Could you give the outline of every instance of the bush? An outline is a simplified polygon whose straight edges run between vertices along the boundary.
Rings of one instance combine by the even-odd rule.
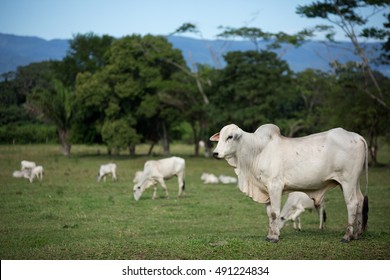
[[[0,126],[0,144],[19,144],[42,143],[57,143],[56,127],[42,124],[25,124],[21,125],[9,124],[7,125]]]

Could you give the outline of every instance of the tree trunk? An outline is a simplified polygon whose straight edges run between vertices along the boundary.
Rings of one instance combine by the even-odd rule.
[[[371,159],[371,163],[374,167],[375,166],[378,164],[377,159],[378,142],[377,140],[378,136],[377,138],[373,129],[370,134],[370,137],[368,145],[369,152]]]
[[[135,155],[135,151],[136,147],[135,145],[129,145],[128,148],[130,156],[134,156]]]
[[[169,155],[170,153],[170,151],[169,142],[167,129],[164,121],[162,124],[163,135],[162,139],[163,149],[163,154],[165,155]]]
[[[156,143],[156,142],[153,141],[151,144],[147,153],[148,156],[150,156]]]
[[[69,131],[66,129],[60,129],[59,127],[58,132],[59,140],[60,140],[62,148],[62,154],[65,156],[69,156],[71,151],[71,145],[69,142]]]

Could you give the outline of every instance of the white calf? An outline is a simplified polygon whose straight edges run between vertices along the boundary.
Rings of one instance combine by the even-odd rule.
[[[41,182],[43,178],[43,175],[44,171],[42,166],[37,166],[33,168],[32,167],[31,173],[29,179],[30,183],[32,183],[35,177],[39,179]]]
[[[22,160],[21,163],[21,170],[23,170],[30,169],[30,170],[35,167],[36,167],[36,163],[31,161]]]
[[[103,177],[104,183],[106,180],[106,176],[111,173],[113,181],[117,181],[116,172],[117,165],[114,163],[109,163],[107,164],[101,165],[99,170],[97,178],[97,182],[100,182]]]
[[[219,181],[217,177],[213,174],[209,173],[203,173],[201,176],[201,180],[202,180],[204,184],[215,184],[219,183]]]
[[[317,208],[314,203],[314,202],[306,193],[300,192],[291,192],[288,196],[287,200],[281,212],[280,217],[281,217],[279,226],[280,230],[288,220],[292,220],[294,229],[301,229],[300,215],[307,209],[316,209],[318,213],[320,221],[319,228],[323,230],[323,224],[326,220],[325,203],[323,200]]]

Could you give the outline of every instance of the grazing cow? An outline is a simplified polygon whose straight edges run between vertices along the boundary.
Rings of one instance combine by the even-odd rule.
[[[185,173],[185,160],[179,157],[171,157],[165,159],[157,160],[153,160],[147,161],[144,165],[144,169],[140,180],[134,185],[133,192],[134,198],[137,202],[139,200],[145,190],[151,186],[154,186],[153,199],[155,199],[157,194],[157,183],[159,183],[164,190],[167,198],[169,197],[167,186],[165,184],[164,179],[169,179],[177,175],[179,188],[178,197],[180,197],[184,191],[185,187],[184,177]]]
[[[133,181],[134,184],[140,183],[141,177],[142,179],[142,173],[144,172],[140,171],[136,171]]]
[[[115,163],[110,163],[102,165],[101,165],[99,170],[97,178],[97,182],[100,182],[103,177],[104,183],[106,180],[106,176],[109,174],[113,175],[112,176],[112,180],[115,181],[117,180],[116,174],[116,170],[117,166]]]
[[[36,163],[31,161],[22,160],[21,163],[21,170],[25,170],[30,169],[30,170],[36,166]]]
[[[218,177],[213,174],[209,173],[202,173],[201,177],[201,181],[202,180],[204,184],[218,184],[219,182]]]
[[[363,137],[355,133],[347,131],[341,128],[332,129],[328,131],[298,138],[288,138],[281,135],[278,127],[272,124],[261,125],[254,133],[246,133],[235,124],[224,126],[221,131],[213,135],[209,140],[218,142],[213,154],[216,159],[226,159],[229,165],[233,166],[238,177],[239,189],[257,202],[266,204],[266,211],[269,218],[269,229],[266,241],[277,242],[280,234],[279,227],[281,197],[284,192],[299,191],[307,193],[317,206],[321,205],[324,195],[326,191],[340,185],[343,193],[348,213],[348,225],[342,241],[346,242],[355,239],[365,231],[368,218],[368,161],[367,144]],[[360,175],[365,165],[366,177],[366,196],[363,197],[360,187]]]
[[[287,200],[281,211],[280,216],[280,220],[279,229],[281,229],[288,220],[292,220],[294,229],[301,229],[300,215],[307,209],[316,209],[319,216],[320,222],[319,229],[323,229],[323,224],[326,220],[325,204],[324,200],[317,208],[314,202],[306,193],[302,192],[292,192],[288,194]]]
[[[43,178],[43,176],[44,170],[42,166],[37,166],[33,168],[32,167],[31,173],[29,179],[30,183],[32,183],[35,177],[39,179],[41,182]]]
[[[237,182],[237,178],[229,176],[224,175],[220,175],[219,178],[220,182],[224,184],[236,184]]]

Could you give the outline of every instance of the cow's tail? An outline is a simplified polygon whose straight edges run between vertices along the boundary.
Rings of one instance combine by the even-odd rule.
[[[362,213],[363,217],[362,226],[362,230],[365,231],[367,227],[368,219],[368,213],[369,209],[368,202],[368,146],[366,141],[362,137],[363,144],[364,142],[365,152],[365,171],[366,185],[363,203],[363,209]]]
[[[183,184],[181,188],[184,193],[185,190],[185,181],[183,178]]]
[[[326,211],[324,207],[323,212],[323,222],[325,223],[327,219]]]

